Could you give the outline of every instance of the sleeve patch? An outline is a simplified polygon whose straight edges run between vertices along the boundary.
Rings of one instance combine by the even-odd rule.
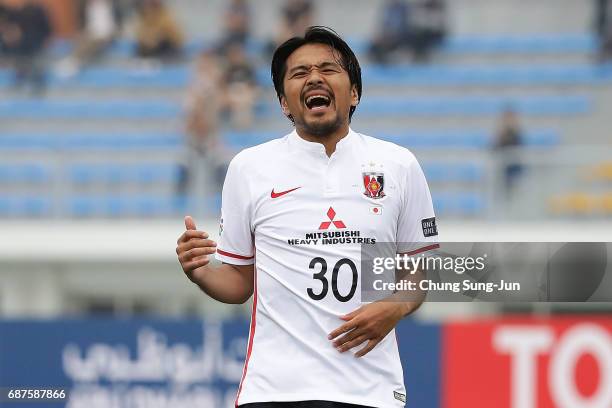
[[[435,217],[430,218],[422,219],[422,228],[424,236],[424,237],[428,237],[437,236],[438,234],[437,226]]]

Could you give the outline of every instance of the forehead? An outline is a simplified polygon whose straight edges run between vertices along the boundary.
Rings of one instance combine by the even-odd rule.
[[[317,43],[312,43],[310,44],[305,44],[294,51],[287,60],[287,69],[290,69],[295,66],[304,65],[317,65],[326,62],[338,63],[341,56],[339,52],[328,45]]]

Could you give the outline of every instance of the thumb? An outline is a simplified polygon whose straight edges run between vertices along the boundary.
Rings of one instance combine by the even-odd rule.
[[[190,216],[186,216],[184,220],[185,220],[185,226],[187,230],[196,230],[196,226],[194,221],[192,217]]]

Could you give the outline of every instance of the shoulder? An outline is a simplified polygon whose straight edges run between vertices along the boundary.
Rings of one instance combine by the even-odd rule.
[[[254,168],[271,159],[279,156],[285,148],[287,140],[287,136],[275,139],[245,149],[236,154],[230,162],[230,167],[247,168]]]
[[[415,165],[418,165],[418,161],[415,155],[407,148],[398,144],[367,135],[357,133],[358,136],[362,145],[368,151],[388,162],[394,163],[400,167],[409,168]]]

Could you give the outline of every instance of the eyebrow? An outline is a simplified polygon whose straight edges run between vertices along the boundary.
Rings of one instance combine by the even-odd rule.
[[[335,67],[342,67],[337,62],[325,61],[321,63],[317,65],[318,64],[310,65],[303,64],[292,68],[288,71],[288,75],[296,71],[301,70],[303,69],[308,70],[313,66],[318,67],[319,69],[332,66]]]

